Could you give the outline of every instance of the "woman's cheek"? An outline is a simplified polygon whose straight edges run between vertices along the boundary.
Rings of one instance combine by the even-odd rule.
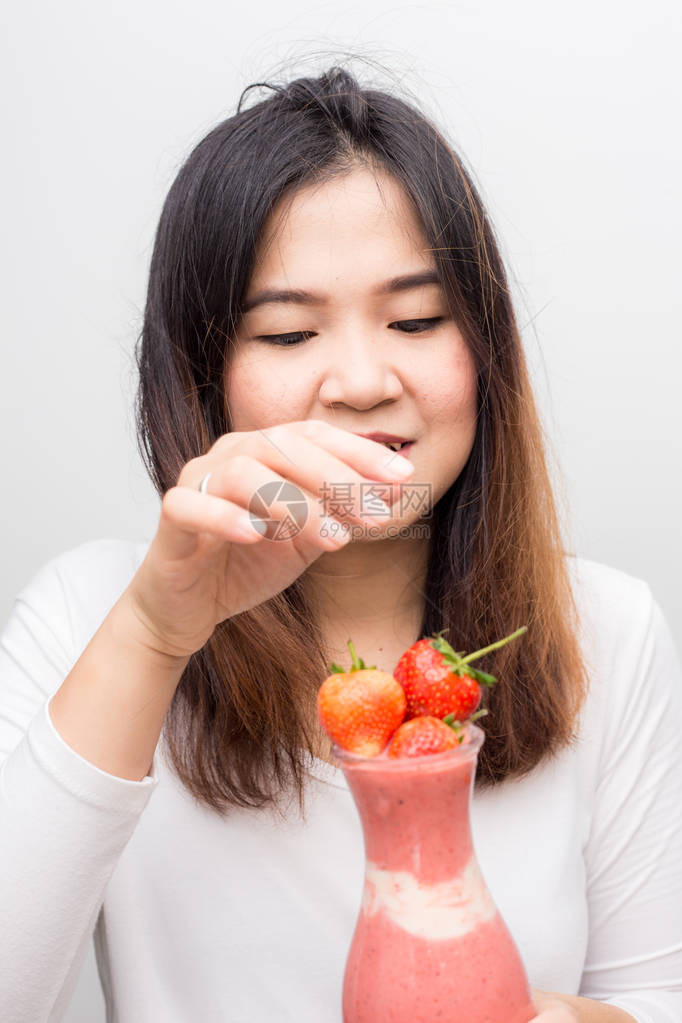
[[[245,351],[234,358],[225,375],[226,400],[233,429],[240,431],[266,428],[287,421],[305,418],[305,414],[297,415],[300,381],[289,381],[278,371],[268,364],[267,355]]]

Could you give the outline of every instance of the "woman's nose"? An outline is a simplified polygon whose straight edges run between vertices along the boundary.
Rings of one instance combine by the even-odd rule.
[[[346,335],[335,344],[323,372],[319,395],[320,401],[329,406],[341,403],[360,410],[368,409],[384,401],[397,399],[402,394],[403,386],[389,355],[389,348],[366,332],[360,333],[356,331],[352,336]]]

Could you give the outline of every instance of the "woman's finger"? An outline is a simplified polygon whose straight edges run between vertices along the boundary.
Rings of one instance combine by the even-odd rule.
[[[263,537],[265,529],[254,524],[248,510],[229,500],[183,486],[175,486],[164,494],[157,534],[167,557],[181,559],[189,556],[197,550],[199,535],[206,532],[224,542],[229,541],[244,543],[255,542]]]

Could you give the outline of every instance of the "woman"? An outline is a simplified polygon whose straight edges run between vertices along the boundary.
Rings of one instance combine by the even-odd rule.
[[[170,190],[156,236],[139,358],[138,422],[143,453],[163,504],[152,543],[90,542],[53,560],[20,595],[2,639],[3,814],[8,825],[2,863],[13,943],[2,969],[3,1020],[58,1019],[68,1003],[92,929],[109,1015],[117,1020],[340,1020],[341,980],[362,884],[362,838],[352,802],[317,722],[314,697],[331,661],[347,663],[349,636],[365,661],[390,669],[415,639],[447,627],[460,649],[475,649],[525,623],[529,633],[483,664],[502,680],[490,693],[473,810],[476,847],[484,874],[525,960],[540,1021],[667,1022],[682,1016],[681,680],[667,627],[645,584],[612,569],[564,556],[544,460],[541,438],[502,262],[486,212],[458,156],[424,115],[394,96],[362,88],[350,73],[335,67],[317,79],[297,79],[219,125],[193,151]],[[407,460],[380,440],[408,440]]]

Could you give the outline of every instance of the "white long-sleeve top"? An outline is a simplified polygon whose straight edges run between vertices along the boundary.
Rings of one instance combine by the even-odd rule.
[[[158,744],[150,776],[136,782],[105,773],[72,750],[50,722],[49,701],[141,563],[149,542],[90,541],[53,559],[20,591],[0,639],[0,870],[1,886],[0,1019],[5,1023],[58,1022],[69,1004],[90,939],[94,941],[109,1023],[340,1023],[343,969],[361,899],[364,859],[359,821],[342,772],[321,761],[312,762],[304,820],[293,801],[284,818],[269,810],[234,809],[225,820],[195,802],[171,771]],[[640,1023],[679,1023],[682,1018],[682,675],[666,622],[645,583],[594,562],[570,559],[591,683],[577,744],[522,778],[473,796],[472,823],[476,852],[487,884],[521,951],[533,987],[591,997],[622,1007]]]

